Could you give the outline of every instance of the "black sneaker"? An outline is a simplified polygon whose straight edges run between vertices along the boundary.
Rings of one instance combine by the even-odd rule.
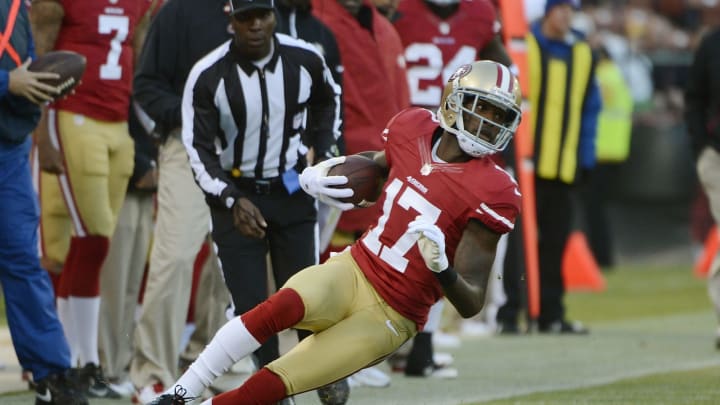
[[[87,396],[93,398],[121,398],[115,392],[108,387],[108,382],[105,378],[101,367],[93,363],[87,363],[83,368],[79,370],[79,377],[80,383]]]
[[[87,399],[83,393],[75,389],[73,384],[65,373],[54,373],[41,380],[36,382],[35,387],[36,400],[35,405],[88,405]]]
[[[554,322],[546,323],[540,323],[538,330],[541,333],[559,334],[580,335],[585,335],[589,334],[589,329],[584,326],[581,322],[577,321],[572,322],[565,320],[559,320]]]
[[[501,335],[519,335],[521,332],[517,322],[503,320],[503,321],[498,322],[498,327],[497,332]]]
[[[165,394],[161,395],[147,405],[185,405],[190,403],[197,398],[193,397],[186,396],[187,392],[184,388],[180,386],[176,386],[173,394]]]
[[[350,392],[350,387],[347,378],[338,381],[324,386],[317,389],[317,393],[321,403],[324,405],[343,405],[347,403]]]

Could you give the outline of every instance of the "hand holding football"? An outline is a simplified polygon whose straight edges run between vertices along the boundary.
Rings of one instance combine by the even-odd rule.
[[[58,74],[60,78],[54,79],[46,79],[42,81],[47,84],[58,88],[60,92],[54,98],[63,97],[72,91],[74,87],[79,84],[86,67],[86,58],[82,55],[78,53],[70,51],[53,51],[47,53],[33,61],[28,67],[28,71],[39,72],[50,72]]]
[[[350,197],[337,199],[343,202],[348,202],[353,204],[357,207],[366,207],[372,205],[378,198],[381,190],[380,186],[383,175],[383,170],[375,161],[367,157],[360,155],[348,155],[344,163],[331,167],[327,174],[329,176],[344,176],[348,179],[347,183],[334,187],[341,188],[351,188],[355,193]]]

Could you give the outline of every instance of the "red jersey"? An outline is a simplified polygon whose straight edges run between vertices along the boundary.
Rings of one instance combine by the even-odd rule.
[[[452,74],[461,65],[475,62],[478,54],[498,32],[499,24],[496,20],[495,8],[489,0],[460,0],[457,11],[446,19],[441,18],[432,12],[423,0],[404,0],[399,3],[398,12],[400,17],[393,23],[401,38],[405,52],[408,82],[412,105],[435,108],[439,105],[444,85]]]
[[[396,115],[385,130],[386,138],[385,152],[390,172],[382,194],[376,205],[382,207],[382,215],[352,247],[351,253],[369,281],[388,304],[404,316],[416,322],[419,328],[425,323],[429,309],[442,295],[442,290],[436,278],[426,266],[417,246],[418,235],[407,233],[408,224],[420,215],[432,218],[445,235],[447,257],[452,265],[456,249],[469,219],[476,219],[495,232],[503,234],[512,230],[520,208],[520,195],[515,180],[489,158],[473,159],[464,163],[442,163],[433,160],[431,150],[440,133],[438,120],[430,110],[411,108]]]
[[[63,6],[65,13],[55,47],[58,50],[71,50],[84,55],[87,60],[86,69],[80,85],[75,88],[75,94],[54,103],[55,108],[70,111],[100,120],[109,121],[123,121],[127,120],[132,81],[134,62],[133,42],[134,36],[134,29],[151,4],[151,0],[76,1],[69,0],[59,0]]]

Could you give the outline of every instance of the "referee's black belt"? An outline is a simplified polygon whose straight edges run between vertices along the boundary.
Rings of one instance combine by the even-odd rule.
[[[254,178],[243,177],[233,178],[233,181],[237,187],[241,190],[261,195],[265,195],[278,192],[285,190],[284,185],[280,176],[275,177],[258,179]]]

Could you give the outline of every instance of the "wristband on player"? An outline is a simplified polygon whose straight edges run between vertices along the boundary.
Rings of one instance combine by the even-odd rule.
[[[448,268],[440,272],[435,272],[434,274],[437,279],[442,287],[449,287],[455,284],[455,283],[458,278],[458,273],[449,265]]]

